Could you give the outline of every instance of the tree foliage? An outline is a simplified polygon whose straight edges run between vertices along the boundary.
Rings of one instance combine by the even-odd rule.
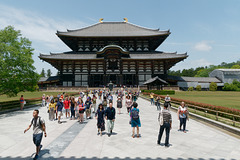
[[[224,84],[223,90],[228,91],[240,91],[240,82],[235,79],[234,79],[232,83],[231,84],[227,83]]]
[[[9,96],[17,96],[17,93],[24,91],[33,91],[36,89],[39,78],[38,74],[35,72],[35,68],[33,65],[34,62],[32,58],[34,48],[31,48],[31,41],[21,35],[20,31],[15,30],[12,26],[9,26],[0,31],[0,94],[5,94]]]
[[[49,68],[47,71],[47,77],[50,77],[52,74],[51,70]]]
[[[201,85],[197,85],[196,88],[197,91],[201,91]]]
[[[189,86],[188,91],[193,91],[194,89],[194,87],[190,87]]]
[[[210,91],[216,91],[217,89],[217,84],[215,82],[211,82],[209,88]]]
[[[209,77],[209,73],[216,69],[224,68],[229,69],[240,69],[240,61],[236,61],[238,62],[227,63],[223,62],[219,65],[213,65],[202,67],[198,67],[195,69],[192,68],[188,69],[184,69],[181,71],[182,70],[173,71],[169,70],[168,74],[174,76],[179,76],[196,77]]]
[[[42,70],[40,74],[41,77],[46,77],[46,74],[44,68],[42,68]]]

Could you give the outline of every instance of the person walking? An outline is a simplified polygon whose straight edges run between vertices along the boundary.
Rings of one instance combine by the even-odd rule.
[[[119,114],[121,114],[122,102],[122,98],[119,96],[117,100],[118,115]]]
[[[108,105],[107,98],[105,95],[102,102],[104,109],[105,111],[107,108],[107,103]]]
[[[50,99],[50,98],[47,94],[46,99],[46,103],[47,109],[49,109]]]
[[[52,121],[55,119],[55,114],[54,116],[56,109],[56,104],[54,103],[54,99],[52,99],[50,104],[49,105],[49,110],[48,108],[49,116],[49,120]]]
[[[54,103],[55,105],[55,111],[54,111],[56,119],[55,120],[59,119],[58,118],[56,107],[59,100],[59,98],[56,98]]]
[[[130,97],[131,96],[127,96],[126,100],[125,101],[125,105],[127,109],[128,114],[129,113],[132,105],[133,103]]]
[[[190,119],[188,119],[189,115],[188,117],[189,113],[187,107],[186,107],[184,102],[181,102],[181,104],[178,109],[177,116],[178,114],[178,120],[180,120],[180,124],[179,131],[182,131],[182,125],[183,127],[183,132],[186,133],[186,121]]]
[[[165,103],[168,103],[169,107],[171,107],[171,99],[168,94],[165,98]]]
[[[137,101],[137,97],[136,92],[135,92],[132,97],[133,102],[136,102]]]
[[[85,109],[84,105],[83,100],[79,97],[77,104],[79,109],[79,117],[78,121],[81,123],[83,123],[84,119],[84,113]]]
[[[58,123],[61,124],[60,120],[62,115],[63,115],[62,110],[64,105],[62,101],[62,98],[60,97],[58,102],[57,103],[56,108],[58,119]]]
[[[66,118],[70,117],[70,109],[71,101],[67,98],[69,97],[66,97],[64,102],[63,102],[66,115]],[[68,115],[68,116],[67,117],[67,115]]]
[[[160,96],[157,96],[156,100],[157,110],[161,110],[160,104],[160,100],[161,100]]]
[[[42,107],[45,107],[46,103],[45,98],[45,94],[43,94],[42,99]]]
[[[107,121],[108,135],[108,137],[110,137],[112,133],[114,127],[115,117],[115,108],[114,108],[112,103],[109,103],[109,108],[108,106],[105,112],[105,118]]]
[[[154,98],[154,93],[151,93],[150,95],[151,105],[155,105]]]
[[[141,124],[139,114],[138,104],[135,102],[133,103],[133,107],[130,112],[131,122],[131,126],[133,130],[132,131],[132,137],[135,138],[135,128],[137,128],[137,137],[138,139],[140,135],[139,134],[139,127],[141,127]]]
[[[109,103],[112,102],[113,102],[113,97],[111,93],[109,93],[108,97]]]
[[[160,128],[158,136],[157,144],[160,145],[161,139],[164,131],[165,129],[166,134],[165,143],[165,147],[169,147],[169,139],[170,131],[172,127],[172,117],[170,111],[168,110],[168,106],[169,107],[167,103],[164,103],[164,109],[159,113],[158,120],[160,124]]]
[[[70,120],[74,119],[75,121],[75,111],[76,105],[75,98],[73,95],[70,99],[70,105],[71,115]]]
[[[97,104],[96,106],[97,96],[96,98],[95,94],[93,94],[92,103],[93,108],[93,112],[94,114],[97,110]]]
[[[39,153],[42,146],[41,143],[43,135],[43,131],[44,132],[44,136],[47,137],[46,128],[44,119],[39,116],[39,109],[38,111],[37,109],[33,111],[33,119],[32,119],[30,124],[27,129],[24,130],[24,133],[26,133],[31,127],[33,124],[33,143],[35,144],[36,148],[36,153],[34,159],[35,160],[39,159],[38,158]]]
[[[105,112],[102,104],[100,103],[98,107],[98,109],[95,114],[95,116],[97,120],[98,136],[100,134],[101,137],[102,135],[102,133],[105,129],[105,123],[104,118]]]
[[[86,119],[91,119],[91,111],[92,103],[90,99],[90,98],[89,96],[85,102],[86,110]]]
[[[23,110],[24,106],[25,99],[24,101],[23,95],[21,95],[20,100],[20,109]]]

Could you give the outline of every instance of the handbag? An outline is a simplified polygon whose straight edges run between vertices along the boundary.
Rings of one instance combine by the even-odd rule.
[[[163,118],[162,109],[160,112],[159,125],[162,126],[163,124]]]

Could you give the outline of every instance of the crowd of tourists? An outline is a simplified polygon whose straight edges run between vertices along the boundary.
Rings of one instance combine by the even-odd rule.
[[[49,121],[56,121],[61,124],[63,118],[71,120],[77,120],[81,124],[85,121],[89,119],[95,118],[97,122],[97,134],[102,136],[105,129],[105,124],[107,127],[107,134],[109,137],[113,134],[114,124],[116,118],[116,114],[123,114],[122,109],[124,104],[129,117],[129,123],[132,128],[132,137],[135,138],[135,137],[140,138],[140,133],[139,129],[141,126],[141,124],[137,100],[139,96],[139,92],[135,92],[130,90],[126,90],[122,88],[114,92],[114,91],[102,89],[96,90],[83,92],[79,92],[79,96],[69,96],[64,93],[60,94],[55,98],[52,95],[50,96],[43,94],[42,99],[42,107],[46,107],[49,114]],[[161,97],[157,95],[156,97],[154,93],[150,93],[151,105],[156,105],[159,112],[158,120],[160,125],[159,133],[157,140],[157,144],[161,145],[161,138],[165,129],[166,134],[164,146],[169,147],[169,137],[170,131],[172,127],[172,118],[170,110],[171,104],[171,99],[168,94],[161,104]],[[24,132],[24,133],[31,128],[33,124],[33,141],[36,146],[36,154],[35,159],[37,159],[39,151],[41,148],[41,141],[44,133],[45,137],[47,136],[45,126],[45,121],[38,115],[39,111],[35,109],[33,113],[33,118],[30,125]],[[186,133],[186,121],[188,120],[189,114],[188,110],[183,101],[178,109],[177,115],[180,122],[179,131]],[[114,100],[116,101],[116,110],[113,104]],[[116,95],[116,99],[113,99],[113,95]],[[137,134],[135,134],[135,130],[137,130]],[[97,105],[97,98],[99,103]],[[22,102],[22,96],[20,100]],[[63,115],[65,112],[65,118]]]

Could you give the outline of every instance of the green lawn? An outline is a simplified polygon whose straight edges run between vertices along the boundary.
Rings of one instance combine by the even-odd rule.
[[[224,106],[226,107],[240,109],[240,92],[236,92],[218,91],[213,92],[211,91],[176,91],[175,95],[171,95],[171,97],[173,97],[187,100],[204,103],[220,106]]]
[[[6,101],[19,100],[21,95],[23,95],[25,99],[33,98],[42,97],[43,94],[47,95],[51,96],[49,95],[58,96],[56,95],[63,92],[22,92],[20,93],[19,93],[17,97],[8,97],[5,95],[0,95],[0,102]],[[74,93],[76,92],[66,92],[66,94],[69,94]]]

